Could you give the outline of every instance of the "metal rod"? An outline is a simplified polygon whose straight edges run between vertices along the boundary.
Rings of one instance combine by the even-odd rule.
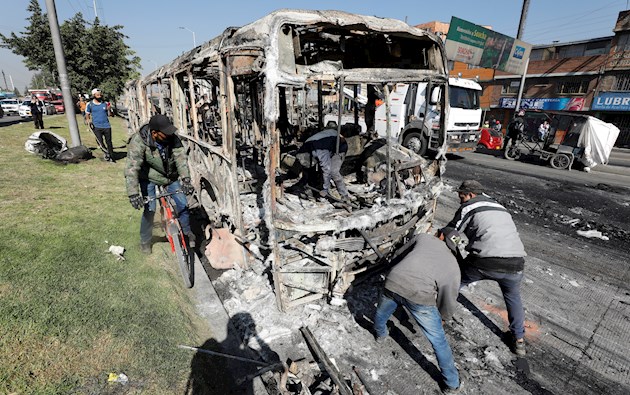
[[[336,149],[336,155],[339,155],[340,142],[341,124],[342,115],[343,109],[343,102],[344,76],[339,77],[338,89],[338,93],[339,97],[338,102],[338,117],[337,128]]]
[[[358,98],[358,84],[355,84],[353,90],[354,88],[354,123],[359,126],[359,110],[358,103],[359,105]]]
[[[380,259],[384,259],[384,255],[378,248],[365,232],[364,230],[359,229],[359,231],[361,235],[365,240],[368,244],[374,251]]]
[[[323,129],[323,82],[320,80],[317,81],[318,97],[318,121],[319,125],[318,129],[321,130]]]
[[[251,359],[236,356],[213,351],[199,348],[182,345],[178,345],[178,348],[184,349],[206,354],[218,356],[230,359],[238,360],[244,362],[248,362],[260,365],[261,366],[268,366],[268,363]]]
[[[341,375],[337,369],[332,363],[312,334],[308,327],[302,327],[300,330],[308,344],[315,354],[315,355],[321,362],[334,383],[336,384],[340,395],[353,395],[353,393],[342,378]]]
[[[384,86],[386,113],[386,149],[387,171],[387,195],[386,197],[388,205],[392,196],[391,191],[391,145],[390,141],[391,137],[391,111],[390,94],[389,87],[386,83]]]

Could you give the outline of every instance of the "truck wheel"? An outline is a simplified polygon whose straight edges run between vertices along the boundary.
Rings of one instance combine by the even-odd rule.
[[[566,169],[569,167],[570,163],[570,158],[568,155],[564,154],[556,154],[551,157],[550,162],[551,166],[556,169]]]
[[[428,146],[428,140],[426,136],[419,132],[411,132],[406,135],[403,141],[403,146],[413,151],[419,155],[424,156],[426,153]]]

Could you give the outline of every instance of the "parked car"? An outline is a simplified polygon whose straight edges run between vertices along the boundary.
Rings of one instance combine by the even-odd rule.
[[[1,119],[4,115],[4,111],[0,105],[0,117]]]
[[[31,117],[31,110],[30,105],[31,101],[29,100],[25,100],[20,104],[19,109],[19,116],[22,118],[27,118]]]
[[[16,99],[5,99],[1,101],[0,100],[0,105],[3,109],[5,113],[5,114],[9,115],[13,114],[18,115],[19,113],[19,106],[20,102]]]
[[[54,107],[57,114],[64,114],[65,112],[65,108],[64,104],[62,100],[55,100],[50,103],[54,106]]]
[[[49,101],[44,101],[45,110],[44,113],[46,115],[52,115],[56,114],[56,109],[54,105]]]
[[[490,128],[481,128],[481,137],[477,145],[477,148],[486,148],[492,150],[500,150],[503,145],[503,134],[500,132]]]

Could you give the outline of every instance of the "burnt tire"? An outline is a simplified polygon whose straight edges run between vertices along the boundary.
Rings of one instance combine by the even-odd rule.
[[[519,149],[516,145],[512,145],[508,147],[507,147],[504,152],[504,158],[510,160],[515,160],[519,158],[521,154]]]
[[[559,169],[561,170],[568,169],[571,163],[571,158],[566,154],[554,154],[550,159],[550,165],[555,169]]]
[[[413,151],[419,155],[423,156],[426,154],[428,147],[428,139],[425,135],[420,132],[409,132],[403,140],[403,146]]]

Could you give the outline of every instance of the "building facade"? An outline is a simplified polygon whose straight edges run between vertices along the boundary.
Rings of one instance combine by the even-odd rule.
[[[613,30],[614,35],[578,41],[534,46],[532,50],[521,102],[521,108],[530,109],[569,111],[592,115],[617,126],[621,131],[616,143],[617,146],[630,146],[630,10],[620,12]],[[476,78],[484,89],[481,99],[485,119],[495,118],[505,126],[513,119],[515,106],[522,76],[508,73],[498,70],[479,68],[454,61],[451,65],[451,75],[460,75],[465,78]],[[416,26],[441,34],[445,40],[448,29],[448,23],[430,22]]]

